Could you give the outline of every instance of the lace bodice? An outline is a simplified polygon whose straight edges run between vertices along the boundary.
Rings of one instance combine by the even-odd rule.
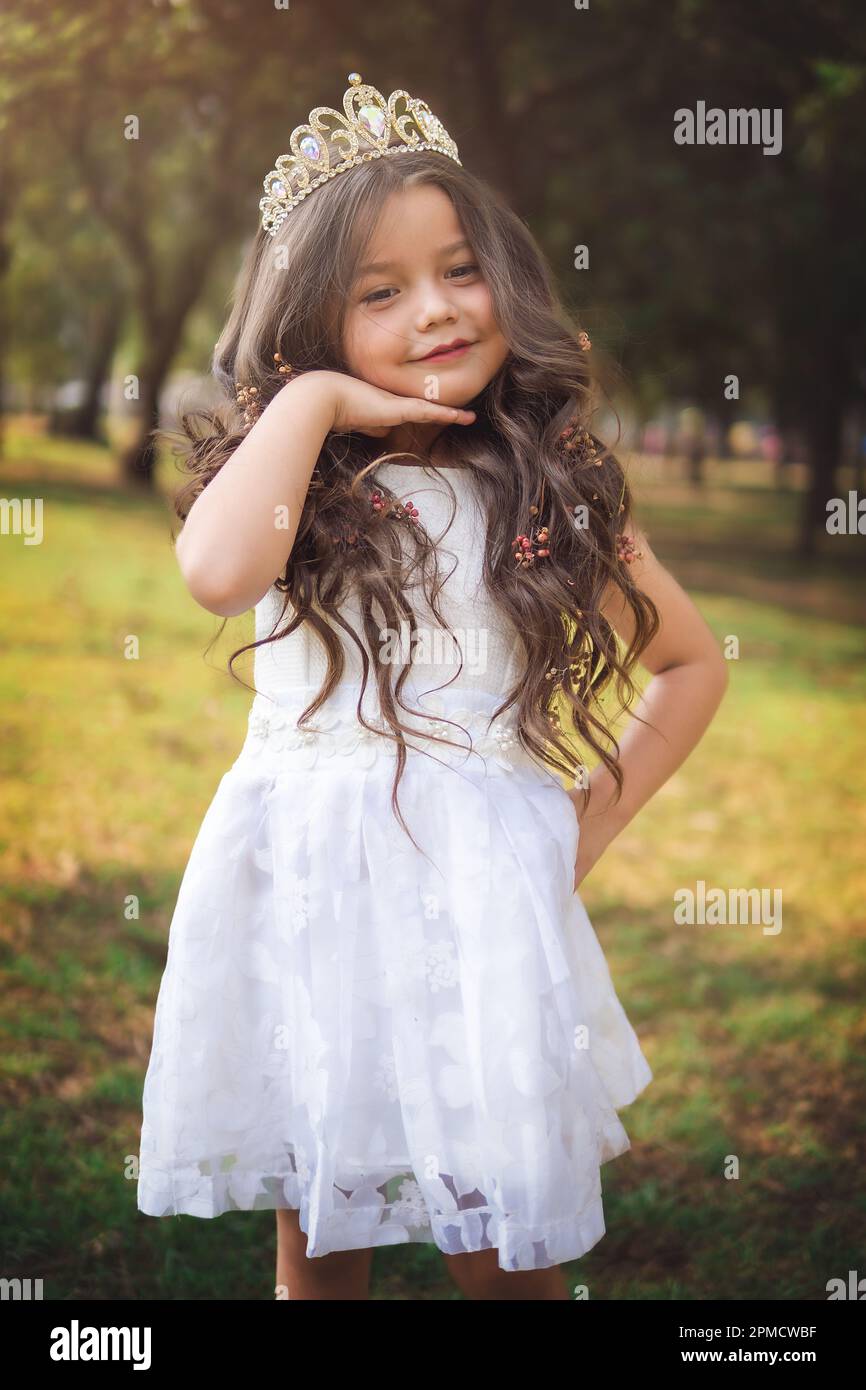
[[[413,665],[406,688],[425,693],[449,683],[449,690],[464,697],[469,708],[477,695],[500,697],[519,679],[524,652],[518,631],[496,607],[483,581],[482,566],[486,523],[469,469],[384,463],[376,474],[402,501],[413,503],[433,541],[438,543],[439,573],[443,581],[436,602],[452,628],[453,636],[438,623],[431,611],[419,576],[407,591],[418,624]],[[319,691],[328,667],[325,647],[308,623],[290,635],[256,649],[254,675],[257,692],[280,701],[306,690]],[[255,608],[256,640],[271,634],[282,607],[284,594],[272,587]],[[395,661],[395,676],[410,655],[408,623],[402,632],[380,633],[382,658]],[[346,657],[342,684],[356,688],[362,680],[362,662],[357,647],[348,634],[336,629]],[[370,653],[356,597],[349,594],[341,610]],[[370,670],[364,708],[376,713],[375,678]],[[454,503],[443,478],[447,477],[455,493]],[[446,536],[452,505],[457,510]],[[290,609],[279,625],[284,628],[290,619]]]

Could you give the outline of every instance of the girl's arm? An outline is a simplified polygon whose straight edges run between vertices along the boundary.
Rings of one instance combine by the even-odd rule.
[[[292,549],[314,467],[334,418],[334,398],[328,372],[311,372],[285,384],[267,406],[238,447],[195,501],[177,540],[176,555],[186,585],[195,600],[207,610],[225,617],[240,615],[256,604],[283,570]]]
[[[683,762],[702,737],[719,706],[728,682],[728,668],[715,638],[688,595],[654,555],[644,534],[635,528],[627,530],[642,557],[633,559],[630,570],[636,584],[655,602],[661,621],[660,629],[640,657],[640,662],[653,676],[633,710],[647,725],[632,720],[620,739],[620,763],[624,776],[622,799],[613,805],[616,783],[602,762],[590,774],[591,802],[585,814],[579,789],[569,792],[582,823],[575,874],[575,889],[611,842]],[[634,620],[620,590],[611,584],[601,610],[621,638],[628,644],[634,635]]]
[[[187,587],[200,605],[222,617],[236,616],[255,606],[285,568],[293,548],[312,474],[326,437],[332,431],[386,436],[394,427],[413,422],[428,425],[473,424],[474,411],[392,393],[344,373],[318,370],[306,372],[281,387],[231,456],[194,501],[176,544],[176,555]]]

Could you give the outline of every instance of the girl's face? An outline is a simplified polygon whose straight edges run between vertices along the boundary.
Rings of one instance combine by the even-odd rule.
[[[490,294],[449,196],[438,186],[422,184],[391,195],[386,201],[351,294],[344,325],[343,351],[351,373],[394,394],[438,401],[443,405],[464,406],[485,388],[501,366],[510,351],[494,319]],[[432,350],[460,339],[469,345],[450,356],[426,357]]]

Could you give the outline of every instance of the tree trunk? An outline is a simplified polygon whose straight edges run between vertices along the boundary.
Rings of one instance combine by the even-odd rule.
[[[122,457],[121,466],[124,479],[135,486],[151,490],[154,486],[154,471],[158,456],[158,444],[151,432],[159,426],[159,398],[179,345],[189,312],[197,301],[220,243],[215,236],[208,243],[189,248],[187,266],[179,274],[177,282],[183,289],[167,293],[165,302],[171,308],[160,315],[147,297],[149,282],[142,282],[139,300],[140,314],[147,355],[139,378],[141,393],[141,408],[137,437]]]
[[[851,463],[853,474],[853,485],[859,496],[864,493],[864,479],[866,475],[864,453],[864,440],[866,440],[866,414],[862,405],[858,404],[853,408],[851,422]]]
[[[154,472],[158,455],[157,444],[152,432],[159,426],[159,398],[168,368],[167,361],[162,367],[158,375],[150,373],[142,379],[141,408],[135,440],[124,453],[122,459],[122,470],[125,480],[134,486],[148,490],[154,490]]]
[[[688,444],[687,451],[688,474],[690,485],[696,489],[702,489],[705,483],[704,468],[704,463],[706,455],[705,446],[702,440],[697,440]]]
[[[197,285],[183,302],[176,302],[170,318],[156,321],[153,316],[142,315],[145,338],[149,346],[149,353],[139,375],[141,409],[138,418],[135,439],[122,455],[121,466],[123,478],[134,486],[150,490],[154,488],[154,471],[158,456],[158,446],[152,432],[159,426],[159,398],[178,346],[189,309],[199,290]]]
[[[806,421],[804,429],[809,470],[809,484],[803,498],[798,551],[801,557],[809,559],[816,554],[818,533],[826,529],[827,501],[836,495],[836,476],[840,457],[842,441],[843,411],[840,403],[835,400],[816,401],[816,409]]]
[[[71,436],[105,442],[100,426],[101,406],[101,397],[104,384],[110,373],[111,364],[121,329],[123,313],[122,298],[118,294],[100,308],[95,328],[93,349],[86,365],[86,386],[84,398],[80,406],[70,417],[66,430]]]

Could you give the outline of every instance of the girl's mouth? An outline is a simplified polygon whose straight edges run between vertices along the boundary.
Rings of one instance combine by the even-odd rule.
[[[468,351],[472,344],[466,343],[452,349],[436,352],[425,357],[419,360],[426,362],[438,362],[460,357]]]

